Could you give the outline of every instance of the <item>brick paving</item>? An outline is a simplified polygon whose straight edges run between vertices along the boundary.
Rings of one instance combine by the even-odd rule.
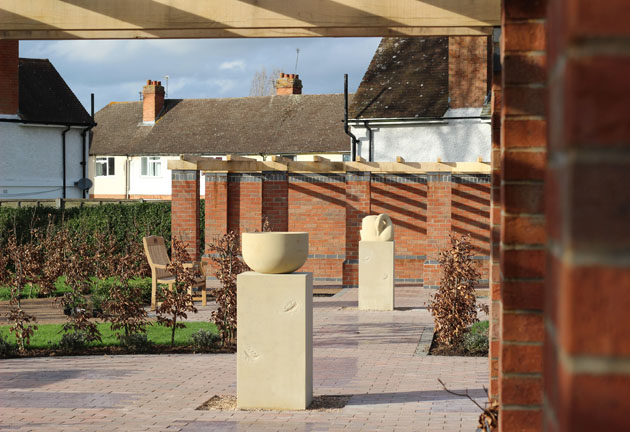
[[[314,395],[351,395],[346,407],[337,411],[199,411],[194,409],[215,395],[236,395],[236,359],[234,354],[161,355],[58,357],[0,360],[0,431],[199,431],[474,431],[479,411],[469,400],[450,395],[441,389],[436,378],[441,378],[453,390],[467,390],[482,404],[486,397],[482,387],[488,382],[487,358],[443,357],[415,355],[420,339],[427,340],[432,331],[432,319],[424,305],[428,291],[417,287],[396,287],[396,312],[358,312],[356,289],[347,289],[332,298],[314,298]],[[194,318],[207,317],[212,308],[210,304]]]

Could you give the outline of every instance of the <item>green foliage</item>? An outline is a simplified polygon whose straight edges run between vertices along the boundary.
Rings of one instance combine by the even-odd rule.
[[[63,334],[59,343],[59,347],[64,351],[69,352],[75,352],[83,349],[87,346],[88,342],[88,337],[85,333],[81,332],[72,332]]]
[[[0,358],[5,358],[10,356],[14,353],[15,349],[13,345],[12,345],[8,342],[7,337],[0,333]]]
[[[192,334],[192,343],[195,351],[200,352],[208,352],[220,346],[221,338],[217,334],[205,329],[201,329]]]
[[[153,344],[149,340],[146,333],[133,333],[126,335],[124,334],[119,336],[119,338],[121,345],[135,352],[149,352]]]
[[[466,352],[472,355],[482,355],[488,353],[489,345],[488,327],[490,323],[487,321],[474,323],[464,335],[462,339],[462,346]]]

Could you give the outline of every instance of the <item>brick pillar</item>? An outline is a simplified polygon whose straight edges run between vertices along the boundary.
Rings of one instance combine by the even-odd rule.
[[[501,167],[501,296],[499,378],[500,430],[504,432],[521,431],[538,431],[542,429],[542,392],[543,324],[542,315],[546,241],[544,207],[544,177],[547,146],[545,108],[546,86],[545,39],[545,0],[505,0],[503,4],[501,54],[502,58]]]
[[[228,175],[228,193],[230,198],[228,202],[228,229],[238,233],[262,231],[262,183],[263,181],[261,173],[232,173]]]
[[[14,115],[18,113],[19,105],[19,40],[0,40],[0,114],[5,114]]]
[[[452,197],[451,174],[437,173],[427,173],[427,208],[426,212],[427,216],[426,229],[426,257],[423,270],[424,287],[436,289],[439,285],[441,274],[440,267],[438,263],[438,259],[439,251],[449,247],[449,235],[451,231],[452,214],[451,209]]]
[[[475,36],[450,36],[449,41],[449,74],[449,107],[454,108],[464,108],[476,106],[481,106],[488,92],[488,38]]]
[[[227,173],[220,173],[214,172],[205,174],[205,240],[206,244],[204,248],[206,255],[212,252],[208,249],[208,245],[216,241],[218,237],[228,232],[228,177]]]
[[[358,243],[360,240],[360,231],[363,218],[370,214],[370,184],[371,176],[370,172],[347,172],[346,177],[346,243],[345,260],[343,266],[343,286],[358,286]]]
[[[549,47],[548,58],[550,74],[549,119],[549,164],[547,168],[546,210],[549,241],[545,309],[545,428],[550,431],[626,431],[629,427],[630,400],[627,393],[630,388],[630,165],[630,79],[630,27],[628,23],[630,4],[626,1],[613,1],[604,5],[582,0],[569,1],[551,1],[549,11]]]
[[[501,103],[502,96],[501,83],[501,73],[498,69],[493,77],[492,88],[492,123],[491,188],[490,223],[491,227],[490,244],[490,269],[489,276],[491,320],[490,318],[490,338],[489,361],[490,374],[489,397],[495,400],[499,400],[499,384],[498,380],[499,368],[500,338],[501,299],[500,284],[500,230],[501,212],[500,189],[501,182],[500,169],[500,161]]]
[[[174,239],[176,237],[188,244],[187,252],[192,260],[200,260],[200,223],[199,218],[200,202],[199,198],[200,190],[200,175],[199,171],[185,170],[173,170],[172,173],[171,234]]]
[[[262,194],[263,198],[262,203],[262,212],[263,218],[266,216],[273,231],[288,231],[288,173],[280,171],[263,172],[263,177]]]

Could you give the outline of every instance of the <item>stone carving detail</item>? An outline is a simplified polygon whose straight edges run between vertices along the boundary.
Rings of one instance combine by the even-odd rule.
[[[362,228],[360,232],[361,240],[364,241],[394,241],[394,235],[393,224],[390,218],[387,214],[381,214],[379,215],[372,215],[364,217],[362,221]]]

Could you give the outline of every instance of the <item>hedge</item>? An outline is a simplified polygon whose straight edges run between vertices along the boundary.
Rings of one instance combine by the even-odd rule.
[[[18,238],[23,242],[30,241],[30,228],[46,228],[49,223],[56,225],[65,224],[71,232],[79,233],[89,242],[96,232],[106,233],[115,236],[118,241],[125,241],[127,232],[131,231],[139,240],[146,235],[158,235],[164,237],[169,247],[171,235],[171,202],[136,202],[120,204],[108,204],[60,209],[54,207],[44,206],[15,208],[0,206],[0,244],[3,244],[9,234],[15,229]],[[203,245],[204,213],[204,206],[202,202],[200,213],[201,239]]]

